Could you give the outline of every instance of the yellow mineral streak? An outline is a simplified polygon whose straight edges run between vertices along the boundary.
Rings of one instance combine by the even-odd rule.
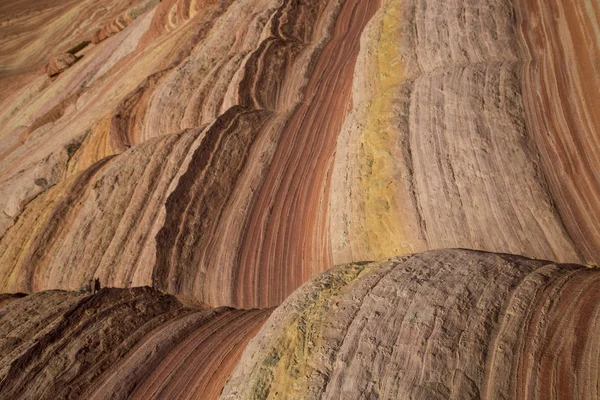
[[[110,147],[110,131],[111,115],[109,114],[99,122],[97,126],[90,133],[82,144],[81,151],[76,153],[74,158],[70,162],[67,170],[69,175],[83,171],[97,161],[103,158],[117,153],[118,152]]]
[[[399,204],[397,193],[401,192],[394,167],[397,163],[392,151],[397,145],[397,128],[393,127],[394,119],[392,103],[397,88],[404,80],[404,69],[400,59],[400,34],[401,2],[397,0],[387,0],[382,5],[383,16],[380,33],[373,57],[378,69],[375,94],[368,109],[365,129],[361,147],[362,169],[362,190],[364,194],[365,220],[365,232],[370,249],[370,259],[384,259],[397,255],[409,254],[415,251],[410,240],[416,233],[408,232],[408,226],[403,223],[403,204]]]
[[[359,278],[370,272],[376,264],[368,264],[362,263],[347,266],[334,272],[324,281],[320,283],[320,289],[314,297],[309,300],[309,305],[287,325],[283,338],[276,344],[264,363],[260,368],[260,373],[250,389],[249,398],[264,398],[268,394],[268,399],[284,399],[293,398],[296,393],[305,393],[308,388],[308,379],[314,371],[314,367],[311,363],[311,358],[321,343],[321,336],[324,329],[324,317],[330,310],[341,290]]]
[[[23,213],[17,224],[22,224],[29,225],[29,229],[20,230],[16,229],[7,235],[7,242],[10,247],[0,258],[0,263],[8,262],[11,256],[17,258],[14,264],[20,267],[13,268],[5,280],[0,278],[0,288],[0,292],[9,292],[11,287],[18,287],[17,282],[24,277],[25,271],[20,266],[23,265],[23,259],[27,256],[28,251],[39,234],[51,216],[55,205],[63,193],[62,188],[68,187],[72,179],[61,183],[56,190],[50,190],[43,193],[31,202]],[[28,214],[38,214],[36,218],[27,218]],[[32,232],[32,234],[23,234]]]

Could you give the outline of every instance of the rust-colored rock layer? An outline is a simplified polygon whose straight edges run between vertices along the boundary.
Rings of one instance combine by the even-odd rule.
[[[173,297],[150,288],[104,289],[93,295],[82,292],[44,291],[26,297],[12,296],[0,302],[0,399],[47,399],[70,398],[101,399],[216,398],[240,356],[245,345],[270,314],[270,310],[201,309],[185,307]]]
[[[295,292],[272,315],[248,346],[221,397],[225,399],[254,399],[258,398],[289,399],[365,399],[445,399],[449,398],[522,399],[599,399],[600,369],[600,269],[574,265],[565,265],[513,256],[461,250],[438,250],[377,263],[348,264],[327,271]]]
[[[570,1],[561,0],[537,1],[517,0],[515,4],[519,19],[518,31],[525,63],[522,70],[523,100],[527,114],[528,129],[538,148],[551,191],[569,232],[580,248],[585,260],[597,260],[600,249],[600,144],[599,140],[600,124],[600,22],[600,3],[592,0]]]
[[[15,63],[0,81],[5,88],[0,113],[0,292],[31,292],[57,288],[73,290],[97,276],[107,285],[121,287],[149,285],[216,306],[255,307],[276,306],[299,285],[335,263],[379,259],[438,248],[462,247],[570,262],[598,263],[597,198],[596,140],[593,109],[598,93],[594,7],[581,0],[574,11],[565,6],[492,0],[474,2],[430,0],[340,1],[135,1],[113,1],[84,18],[90,4],[18,2],[0,9],[0,15],[17,15],[9,23],[25,32],[4,44],[31,43],[18,52],[31,68]],[[29,37],[29,25],[41,21],[55,34]],[[42,71],[39,48],[52,49],[47,76]],[[75,12],[79,17],[66,30],[63,20]],[[578,62],[563,63],[564,56]]]

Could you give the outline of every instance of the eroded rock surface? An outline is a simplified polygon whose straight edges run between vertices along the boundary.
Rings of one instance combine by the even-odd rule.
[[[401,257],[429,250],[459,247],[588,265],[600,262],[599,106],[600,10],[594,1],[536,0],[15,0],[0,3],[0,293],[0,309],[0,398],[217,398],[245,346],[271,312],[297,288],[333,265],[349,262],[305,285],[280,307],[250,347],[223,395],[227,398],[449,398],[599,398],[598,270],[498,254],[448,250]],[[93,295],[78,290],[97,279],[109,288]]]
[[[42,108],[49,110],[39,118],[30,106],[34,122],[28,129],[10,132],[11,121],[17,123],[9,112],[6,140],[19,138],[26,143],[8,150],[0,163],[7,168],[0,189],[10,227],[0,243],[2,290],[28,292],[54,288],[75,289],[96,275],[112,286],[150,285],[214,305],[261,307],[276,305],[303,282],[332,264],[329,242],[328,187],[338,134],[351,98],[351,79],[363,29],[377,9],[377,2],[308,2],[251,1],[242,3],[208,2],[180,15],[182,2],[163,2],[142,12],[127,28],[88,49],[83,59],[66,71],[44,91],[49,100]],[[52,92],[63,83],[71,88],[56,97]],[[83,258],[85,267],[76,269],[74,261]],[[44,188],[35,183],[45,179]],[[242,30],[232,32],[234,24]]]
[[[591,167],[598,147],[589,120],[594,101],[566,100],[568,93],[578,97],[573,80],[582,75],[577,70],[587,68],[586,91],[598,93],[598,74],[589,65],[600,53],[597,33],[592,33],[597,10],[586,1],[545,3],[512,2],[505,0],[467,1],[410,0],[382,2],[382,11],[365,32],[354,78],[355,106],[339,136],[332,182],[331,199],[331,238],[334,263],[384,258],[438,248],[461,247],[512,253],[567,262],[596,262],[598,252],[591,251],[597,241],[594,185],[599,182],[598,169]],[[548,87],[544,80],[560,81],[554,74],[567,76],[570,93],[555,85]],[[559,126],[546,123],[563,117],[581,122]],[[545,73],[551,62],[563,72]],[[565,57],[572,60],[585,59],[581,67],[578,62],[565,62]],[[572,183],[568,174],[578,174]]]
[[[51,57],[48,64],[46,68],[46,72],[48,76],[53,77],[63,72],[72,65],[78,60],[76,56],[70,53],[63,53]]]
[[[185,295],[215,306],[274,307],[307,279],[337,263],[380,259],[438,248],[459,247],[511,253],[566,262],[597,263],[594,182],[599,181],[593,155],[597,150],[591,116],[594,94],[577,88],[598,88],[592,60],[598,56],[598,43],[575,47],[575,35],[590,37],[595,25],[584,18],[582,23],[561,7],[556,29],[547,6],[497,0],[477,2],[418,0],[296,2],[272,0],[220,1],[143,1],[109,4],[84,26],[101,30],[66,31],[32,41],[63,51],[80,60],[54,78],[15,68],[10,79],[0,79],[6,87],[0,114],[0,210],[0,292],[30,292],[58,288],[74,290],[95,276],[116,287],[151,285],[171,293]],[[580,67],[570,67],[545,55],[569,51]],[[47,3],[48,14],[58,21],[75,9]],[[543,82],[556,74],[570,75],[564,90]],[[565,124],[557,121],[561,114],[584,122]],[[545,39],[533,41],[547,24]],[[540,86],[544,99],[531,97]]]
[[[597,399],[599,395],[600,317],[600,269],[576,265],[563,265],[509,255],[459,250],[438,250],[376,263],[349,264],[327,271],[300,288],[276,310],[247,348],[222,395],[221,399],[243,399],[266,398],[297,399],[339,398],[356,399],[372,398],[387,399],[507,398],[532,399],[560,398]]]
[[[239,358],[247,342],[270,314],[270,310],[247,310],[196,308],[185,307],[176,298],[146,287],[129,289],[103,289],[94,295],[83,292],[45,291],[24,297],[13,296],[0,302],[0,399],[36,399],[83,398],[87,399],[216,398]]]
[[[525,61],[522,72],[523,92],[523,101],[526,111],[529,133],[537,145],[546,178],[565,225],[586,260],[597,260],[600,247],[600,180],[598,175],[600,116],[597,111],[600,106],[600,31],[599,27],[600,5],[597,1],[574,1],[553,0],[549,1],[516,1],[515,6],[518,18],[518,29],[522,54]]]

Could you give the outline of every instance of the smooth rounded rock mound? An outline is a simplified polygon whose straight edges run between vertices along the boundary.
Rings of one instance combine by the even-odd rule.
[[[576,265],[564,265],[516,256],[463,250],[441,250],[397,258],[377,263],[350,264],[334,268],[301,287],[277,309],[249,345],[222,394],[223,399],[277,398],[328,399],[446,399],[450,398],[525,399],[597,399],[599,394],[600,324],[600,269]]]

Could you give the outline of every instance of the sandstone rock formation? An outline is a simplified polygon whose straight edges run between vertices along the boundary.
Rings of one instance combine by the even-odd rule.
[[[406,0],[400,5],[394,1],[383,2],[382,9],[388,9],[366,32],[354,80],[354,92],[358,104],[348,118],[339,138],[332,187],[332,247],[334,263],[378,259],[435,248],[462,247],[519,254],[568,262],[597,262],[598,252],[590,251],[599,236],[587,226],[597,226],[592,202],[599,197],[589,192],[580,194],[581,200],[566,201],[566,191],[581,190],[561,186],[560,179],[566,174],[544,147],[537,126],[554,114],[573,116],[588,112],[593,102],[552,101],[562,90],[543,89],[544,99],[527,99],[545,83],[531,80],[531,70],[542,80],[550,77],[536,68],[551,54],[558,54],[553,62],[567,68],[560,53],[543,50],[555,46],[575,46],[570,31],[590,30],[595,23],[585,1],[577,2],[577,10],[565,11],[573,2],[557,11],[545,2],[478,1]],[[579,156],[597,151],[593,130],[573,125],[549,130],[567,143],[575,137],[590,141],[587,147],[568,153],[580,163],[589,158]],[[553,35],[545,35],[538,51],[525,47],[527,37],[542,29],[557,29]],[[579,57],[589,62],[600,54],[598,37],[588,37],[584,41],[589,47]],[[597,170],[581,168],[577,178],[596,183],[600,181]],[[590,72],[589,90],[598,93],[598,73]],[[540,104],[552,104],[553,110],[535,110]],[[538,23],[539,18],[555,18],[552,22]],[[583,21],[574,20],[571,14],[580,15]],[[574,213],[586,223],[575,222]],[[581,108],[570,112],[563,107]]]
[[[599,27],[600,5],[597,1],[574,1],[553,0],[549,1],[515,1],[515,7],[518,18],[519,41],[525,63],[522,71],[523,101],[526,110],[529,134],[536,144],[549,188],[564,220],[564,224],[586,260],[597,260],[600,243],[600,212],[600,181],[598,173],[600,115],[597,111],[600,106],[600,31]]]
[[[28,75],[44,65],[52,54],[68,52],[83,41],[90,40],[95,32],[112,23],[121,14],[125,13],[137,4],[148,3],[148,1],[128,0],[15,0],[0,3],[0,79],[8,76],[13,79],[23,74]],[[30,75],[29,79],[36,79]]]
[[[64,53],[51,57],[46,68],[46,72],[49,77],[53,77],[61,73],[75,63],[78,59],[74,54],[68,53]]]
[[[554,102],[552,107],[580,107],[572,112],[539,110],[547,101],[526,98],[535,90],[533,74],[545,53],[527,42],[537,32],[526,23],[545,17],[547,6],[527,7],[504,0],[469,3],[442,0],[293,2],[289,1],[195,2],[173,1],[117,3],[95,21],[103,33],[81,35],[69,45],[84,57],[50,83],[40,75],[19,74],[28,84],[8,89],[1,112],[0,197],[0,291],[28,292],[57,288],[73,290],[94,277],[117,287],[150,285],[217,306],[259,307],[276,306],[301,283],[336,263],[385,258],[435,248],[460,247],[512,253],[567,262],[597,262],[593,182],[598,182],[597,169],[582,166],[576,176],[590,183],[585,193],[567,178],[566,163],[585,162],[577,149],[568,150],[555,169],[552,149],[535,121],[538,115],[590,115],[592,100]],[[552,134],[587,141],[585,154],[596,152],[592,125],[563,125]],[[594,29],[592,21],[580,27],[565,11],[560,27],[539,46],[566,46],[564,36],[577,29]],[[578,58],[593,59],[599,53],[596,41]],[[590,87],[595,87],[597,75],[590,70]],[[80,50],[81,39],[94,42]],[[46,43],[61,48],[50,35]]]
[[[279,307],[248,346],[222,395],[221,399],[340,399],[445,399],[449,398],[524,399],[595,399],[599,397],[600,367],[600,270],[574,265],[563,265],[513,256],[461,250],[438,250],[376,263],[349,264],[327,271],[298,290]]]
[[[223,396],[431,397],[478,397],[598,398],[598,270],[521,258],[517,255],[560,263],[598,264],[600,260],[600,145],[596,137],[600,126],[600,4],[587,0],[18,0],[0,3],[0,294],[0,398],[141,398],[218,397],[246,344],[273,310],[298,287],[335,265],[352,263],[316,278],[280,307],[247,352]],[[108,288],[94,295],[79,290],[97,279]],[[446,248],[465,248],[508,255],[449,250],[406,257],[399,256]]]
[[[268,316],[271,310],[246,310],[195,308],[185,307],[173,297],[150,288],[104,289],[94,295],[82,292],[46,291],[23,297],[14,296],[0,303],[0,399],[114,398],[136,398],[143,399],[166,398],[216,398],[240,356],[245,345]]]
[[[376,10],[376,2],[311,2],[252,1],[233,4],[208,3],[175,18],[179,2],[163,2],[137,19],[126,29],[99,44],[46,90],[53,108],[24,131],[14,130],[14,137],[26,141],[0,161],[7,170],[0,188],[10,226],[0,245],[0,290],[29,292],[53,288],[74,289],[96,276],[112,287],[150,285],[217,306],[263,307],[277,305],[296,287],[332,264],[329,246],[328,187],[338,134],[350,99],[351,78],[362,30]],[[84,78],[86,86],[72,86],[71,92],[53,96],[54,86],[76,82]],[[238,35],[230,35],[233,22],[245,28]],[[44,178],[44,188],[34,183]]]

